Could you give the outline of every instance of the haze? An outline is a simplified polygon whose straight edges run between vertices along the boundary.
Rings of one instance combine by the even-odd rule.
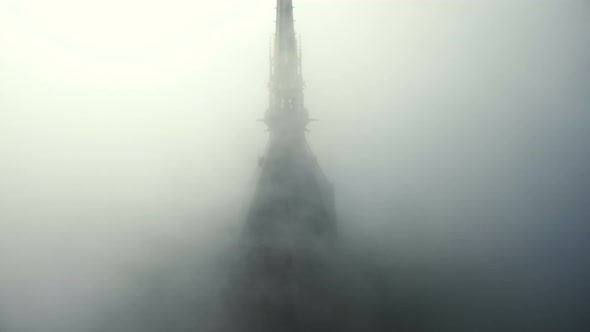
[[[302,39],[307,108],[314,119],[308,138],[326,174],[334,182],[344,239],[377,253],[373,258],[385,265],[412,262],[437,270],[439,266],[463,266],[492,273],[530,287],[525,293],[565,320],[564,330],[577,328],[590,292],[587,260],[590,212],[590,148],[590,2],[569,0],[431,0],[361,1],[295,0],[296,28]],[[204,256],[221,248],[224,240],[239,228],[247,190],[266,141],[263,125],[258,122],[267,106],[268,52],[274,19],[274,0],[179,1],[149,1],[127,0],[82,1],[0,0],[0,317],[0,331],[81,331],[96,312],[117,298],[135,276],[158,262],[193,253]]]

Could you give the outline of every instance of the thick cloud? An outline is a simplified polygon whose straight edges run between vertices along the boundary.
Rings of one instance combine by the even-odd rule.
[[[315,119],[308,138],[326,174],[335,184],[343,238],[366,263],[379,268],[374,279],[392,286],[413,282],[402,294],[407,303],[422,301],[457,328],[478,325],[483,312],[519,316],[521,324],[550,321],[551,330],[581,330],[584,305],[588,296],[588,246],[590,142],[590,6],[583,0],[463,1],[296,1],[297,31],[302,35],[307,106]],[[239,228],[250,181],[266,139],[262,125],[256,122],[267,106],[268,38],[273,30],[273,1],[137,1],[5,1],[0,2],[0,147],[0,329],[17,332],[89,330],[112,309],[134,301],[144,290],[171,280],[170,300],[189,283],[196,294],[213,294],[216,261]],[[454,320],[467,307],[470,324]],[[515,303],[513,307],[496,311],[495,303]]]

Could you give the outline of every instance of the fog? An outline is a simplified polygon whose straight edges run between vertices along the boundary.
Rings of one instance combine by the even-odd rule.
[[[554,331],[582,331],[589,322],[584,316],[590,294],[588,265],[590,198],[590,2],[581,0],[438,0],[295,0],[296,29],[302,40],[307,109],[317,121],[310,125],[309,141],[326,175],[334,183],[342,238],[366,261],[382,268],[384,280],[413,280],[422,293],[434,289],[439,316],[452,308],[487,306],[486,296],[493,294],[518,307],[510,312]],[[268,105],[268,51],[274,24],[274,1],[138,1],[0,0],[0,258],[0,332],[91,331],[112,309],[140,303],[142,289],[168,271],[178,283],[170,299],[187,285],[215,300],[215,282],[208,273],[240,229],[258,159],[268,139],[260,119]],[[184,269],[165,268],[176,263]],[[414,288],[401,286],[411,295]]]

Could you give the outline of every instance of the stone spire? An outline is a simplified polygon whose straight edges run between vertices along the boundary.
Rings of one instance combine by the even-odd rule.
[[[260,172],[256,190],[246,222],[246,233],[260,237],[257,241],[279,242],[287,238],[296,241],[335,234],[336,230],[334,210],[334,202],[332,185],[325,177],[305,138],[306,127],[309,121],[307,111],[304,106],[303,89],[303,81],[301,73],[301,59],[294,27],[292,0],[277,0],[276,15],[276,23],[271,62],[271,72],[269,86],[269,106],[265,115],[265,121],[270,133],[269,141],[266,153],[259,161]]]
[[[271,53],[269,92],[269,105],[264,118],[270,135],[265,155],[259,159],[258,179],[246,218],[243,233],[244,246],[240,252],[238,280],[232,289],[230,302],[236,318],[236,324],[245,332],[276,332],[338,331],[327,326],[337,326],[339,314],[335,314],[340,303],[333,295],[337,292],[326,278],[330,271],[324,257],[331,253],[337,233],[332,183],[327,180],[308,144],[305,136],[308,117],[303,98],[303,81],[301,75],[301,60],[294,28],[292,0],[277,0],[276,30]]]
[[[294,25],[292,0],[277,0],[276,15],[276,25],[271,62],[269,108],[265,116],[265,120],[271,135],[290,140],[303,138],[306,126],[309,121],[303,98],[303,79],[301,73],[301,60],[298,48]]]

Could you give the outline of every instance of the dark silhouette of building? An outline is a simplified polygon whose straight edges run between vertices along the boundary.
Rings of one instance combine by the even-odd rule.
[[[245,232],[259,242],[273,242],[272,246],[288,245],[287,242],[307,240],[311,237],[334,237],[336,233],[336,223],[334,211],[334,196],[332,186],[324,176],[305,138],[306,128],[310,120],[304,102],[301,56],[294,29],[292,0],[278,0],[277,5],[276,29],[270,67],[269,95],[269,107],[265,115],[264,121],[270,134],[270,138],[267,150],[259,163],[260,171],[255,195],[247,218]]]
[[[337,328],[338,314],[343,309],[341,301],[336,300],[338,291],[330,279],[329,267],[337,233],[333,186],[326,178],[309,146],[305,136],[310,119],[304,104],[304,83],[302,72],[301,55],[294,28],[292,0],[278,0],[276,10],[276,29],[271,55],[269,91],[269,106],[264,118],[270,137],[266,152],[259,160],[258,180],[245,223],[242,236],[243,244],[243,258],[240,262],[239,275],[230,295],[236,324],[240,330],[261,332],[268,331],[331,331]]]

